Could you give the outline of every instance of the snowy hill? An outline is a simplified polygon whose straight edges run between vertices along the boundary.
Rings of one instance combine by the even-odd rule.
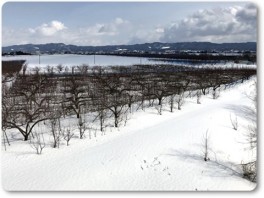
[[[251,108],[252,102],[248,97],[254,90],[254,85],[255,78],[252,79],[236,86],[222,91],[220,96],[217,100],[213,100],[211,95],[202,96],[201,104],[196,104],[196,98],[186,98],[185,103],[180,111],[176,110],[172,114],[167,106],[160,116],[155,108],[149,108],[144,111],[134,111],[125,126],[121,126],[117,129],[110,129],[104,134],[98,134],[90,139],[86,133],[86,139],[73,138],[69,146],[61,145],[59,149],[46,145],[41,155],[37,155],[27,142],[20,140],[11,142],[11,146],[7,146],[7,152],[2,147],[2,182],[5,189],[10,191],[47,190],[136,190],[142,191],[157,190],[204,191],[223,190],[232,191],[236,190],[243,191],[253,190],[257,185],[245,179],[239,164],[243,162],[248,162],[252,157],[252,152],[248,149],[247,139],[248,127],[251,123],[246,110]],[[203,160],[204,156],[205,140],[206,131],[208,131],[208,161]],[[238,130],[234,130],[231,123],[230,115],[238,119]],[[14,139],[19,137],[18,133],[14,130],[10,132]],[[70,118],[65,118],[64,123],[70,122]],[[46,141],[50,140],[50,136],[45,136]]]
[[[41,51],[43,53],[59,53],[66,52],[70,53],[85,52],[101,52],[99,51],[108,52],[113,52],[120,51],[120,49],[131,51],[144,51],[148,52],[149,51],[164,52],[164,50],[182,50],[215,51],[256,51],[256,42],[236,43],[224,43],[218,44],[220,43],[200,42],[187,42],[171,43],[167,43],[153,42],[155,43],[150,43],[127,45],[119,45],[97,46],[83,46],[69,45],[62,43],[33,44],[15,45],[2,47],[2,52],[9,53],[13,51],[21,51],[25,52],[34,53]]]

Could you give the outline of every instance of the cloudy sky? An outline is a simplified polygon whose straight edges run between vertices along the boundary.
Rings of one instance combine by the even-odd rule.
[[[30,2],[26,3],[10,2],[4,4],[2,8],[2,45],[6,46],[10,45],[32,43],[37,44],[62,42],[66,44],[85,45],[100,45],[131,44],[151,42],[173,42],[196,41],[204,41],[220,43],[225,42],[241,42],[256,41],[257,37],[257,8],[252,4],[244,2],[235,2],[231,3],[221,2],[207,2],[199,3],[190,2],[186,3],[182,2],[153,3],[147,2],[143,3],[137,2],[117,2],[113,3],[93,2],[86,2],[72,3],[62,2],[58,3],[52,2],[36,3]]]

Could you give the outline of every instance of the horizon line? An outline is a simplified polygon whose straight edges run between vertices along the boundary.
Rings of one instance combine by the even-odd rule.
[[[202,43],[219,44],[233,44],[250,43],[257,43],[257,41],[253,41],[239,42],[226,42],[218,43],[207,41],[192,41],[174,42],[163,42],[158,41],[154,42],[139,43],[131,44],[119,44],[101,45],[82,45],[70,44],[66,44],[62,42],[57,42],[59,43],[54,42],[44,43],[43,44],[39,43],[34,43],[18,44],[14,44],[6,46],[2,46],[2,48],[4,47],[8,47],[24,45],[39,45],[56,44],[71,45],[81,47],[96,47],[113,46],[122,46],[126,45],[127,46],[138,45],[151,44],[155,43],[170,44],[187,43]]]

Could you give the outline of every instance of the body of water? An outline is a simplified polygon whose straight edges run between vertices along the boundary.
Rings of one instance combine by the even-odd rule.
[[[64,66],[73,66],[85,64],[91,66],[110,66],[114,65],[115,66],[119,65],[126,66],[124,65],[143,64],[165,64],[165,62],[156,60],[151,60],[147,58],[135,57],[114,56],[100,55],[82,55],[66,54],[64,55],[32,55],[10,56],[6,56],[2,57],[2,60],[26,60],[27,63],[29,67],[32,67],[41,66],[41,67],[49,65],[52,66],[56,66],[60,64]]]
[[[59,53],[55,55],[32,55],[10,56],[3,56],[1,60],[25,60],[29,68],[41,67],[52,66],[56,66],[60,64],[64,66],[69,66],[69,67],[82,65],[85,64],[91,66],[127,66],[137,64],[172,64],[176,65],[195,66],[199,66],[203,65],[208,66],[225,67],[242,66],[246,64],[235,64],[231,62],[227,62],[219,61],[221,62],[205,61],[182,60],[172,59],[151,58],[141,57],[129,57],[123,56],[101,55],[86,55],[64,54],[60,55]],[[253,65],[254,67],[257,65]]]

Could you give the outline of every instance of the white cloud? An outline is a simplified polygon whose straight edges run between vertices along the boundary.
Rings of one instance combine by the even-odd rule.
[[[129,21],[127,21],[121,18],[115,18],[115,19],[111,21],[108,23],[98,23],[92,26],[85,28],[84,28],[87,34],[89,34],[89,36],[104,36],[102,35],[109,36],[113,36],[117,35],[125,30],[129,25]]]
[[[161,27],[157,28],[154,30],[158,33],[164,33],[164,28],[159,28]]]
[[[118,25],[128,22],[124,20],[123,19],[118,17],[118,18],[115,19],[115,23]]]
[[[60,35],[61,39],[62,39],[66,40],[63,42],[79,45],[104,45],[123,44],[127,43],[128,38],[127,36],[129,31],[130,33],[132,26],[130,22],[124,19],[120,18],[115,18],[111,20],[111,21],[103,23],[97,23],[93,25],[86,27],[82,27],[65,31],[63,31]]]
[[[225,8],[221,8],[204,10],[200,10],[192,15],[187,17],[180,21],[172,24],[168,27],[164,29],[164,34],[161,38],[161,41],[168,42],[200,41],[219,42],[237,42],[252,41],[256,41],[256,37],[257,27],[256,23],[257,17],[256,18],[257,11],[255,6],[251,4],[248,4],[242,7],[236,6]]]
[[[35,28],[29,28],[29,32],[32,34],[40,34],[44,36],[52,36],[56,34],[56,33],[61,31],[65,29],[67,29],[67,28],[63,23],[59,21],[54,20],[52,21],[51,22],[47,24],[45,23]]]
[[[126,44],[133,44],[159,41],[164,42],[204,41],[211,42],[239,42],[256,41],[257,28],[256,7],[250,3],[244,6],[234,6],[227,8],[208,9],[200,10],[181,20],[172,22],[165,22],[162,24],[150,24],[143,19],[133,23],[121,17],[112,18],[107,22],[98,22],[88,26],[76,27],[66,27],[63,22],[55,20],[40,25],[36,27],[26,28],[18,28],[20,29],[3,27],[2,29],[3,43],[4,46],[24,43],[39,43],[62,42],[66,44],[85,45],[103,45]]]
[[[86,45],[107,45],[123,43],[127,43],[127,32],[131,30],[131,26],[130,22],[126,20],[119,17],[113,19],[109,22],[103,23],[96,23],[93,25],[85,27],[76,27],[74,28],[66,27],[63,22],[55,20],[48,23],[45,23],[33,28],[21,29],[19,30],[20,34],[18,35],[16,34],[17,30],[3,27],[3,36],[4,40],[3,45],[7,46],[8,45],[27,43],[39,43],[62,42],[67,44]]]
[[[128,44],[148,43],[160,41],[160,39],[164,34],[164,27],[160,24],[155,25],[157,26],[150,26],[143,24],[141,24],[141,25],[133,27],[133,31],[129,33],[128,37],[129,39]]]
[[[28,43],[37,43],[39,44],[55,42],[61,42],[66,44],[85,45],[103,45],[122,44],[126,44],[129,40],[128,36],[130,32],[134,32],[133,29],[133,25],[128,21],[122,18],[118,17],[119,18],[114,18],[108,22],[102,23],[96,23],[90,26],[76,27],[74,28],[65,26],[64,23],[56,20],[46,23],[40,25],[36,27],[16,29],[12,28],[4,27],[2,32],[3,36],[3,45],[5,46],[17,44]],[[16,33],[19,32],[19,34]]]

